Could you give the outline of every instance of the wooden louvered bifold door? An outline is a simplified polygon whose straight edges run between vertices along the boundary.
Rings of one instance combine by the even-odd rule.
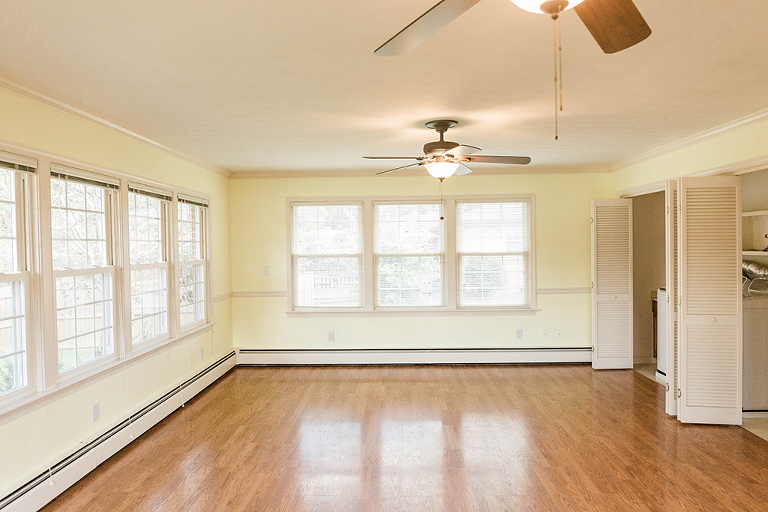
[[[667,322],[666,329],[666,378],[667,382],[666,397],[666,413],[673,416],[677,416],[677,395],[679,387],[678,378],[678,292],[678,198],[677,180],[669,180],[667,184],[665,196],[666,204],[665,228],[666,244],[666,278],[667,304],[658,307],[666,307],[666,318]]]
[[[680,206],[679,227],[680,316],[679,331],[679,381],[678,418],[685,423],[742,424],[741,290],[741,215],[739,177],[708,177],[704,178],[681,178],[678,185]]]
[[[596,369],[621,369],[632,368],[633,362],[632,325],[632,204],[630,199],[597,199],[592,201],[592,321],[593,347],[592,366]]]

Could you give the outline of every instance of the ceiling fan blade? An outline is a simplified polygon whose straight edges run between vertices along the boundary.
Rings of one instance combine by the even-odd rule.
[[[457,17],[481,0],[442,0],[375,50],[374,54],[378,56],[392,56],[404,54],[409,52],[417,47]]]
[[[462,162],[492,163],[497,164],[503,164],[526,165],[530,163],[531,161],[530,157],[506,156],[473,155],[461,159]]]
[[[450,155],[456,158],[459,158],[482,150],[477,147],[466,145],[461,144],[461,145],[446,151],[442,154],[446,155]]]
[[[455,171],[455,175],[460,176],[468,174],[473,172],[473,170],[464,164],[460,162],[460,167]]]
[[[615,53],[628,48],[644,40],[651,34],[651,30],[635,5],[632,0],[588,0],[577,5],[574,9],[602,49],[607,54]]]
[[[394,156],[365,156],[362,158],[367,159],[404,159],[419,160],[425,158],[423,157],[414,157]]]
[[[409,167],[422,165],[421,164],[420,162],[416,163],[415,163],[402,166],[391,169],[377,173],[377,175],[381,175],[385,174],[402,169]]]

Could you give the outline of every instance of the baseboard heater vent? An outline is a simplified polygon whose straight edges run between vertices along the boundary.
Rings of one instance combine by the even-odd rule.
[[[518,347],[502,348],[491,347],[485,348],[395,349],[290,349],[238,349],[238,366],[339,366],[362,365],[436,365],[505,364],[585,364],[591,362],[592,353],[590,347]]]
[[[50,473],[46,471],[40,474],[0,500],[0,510],[4,509],[20,498],[45,482],[52,476],[56,475],[128,427],[176,395],[180,393],[194,383],[236,356],[236,352],[232,351],[198,373],[181,383],[181,384],[122,421],[100,436],[52,466]]]

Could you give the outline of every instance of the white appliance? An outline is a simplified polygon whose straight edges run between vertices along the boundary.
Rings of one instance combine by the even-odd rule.
[[[663,288],[657,289],[657,323],[656,327],[657,331],[657,374],[660,374],[666,378],[667,372],[666,342],[667,316],[667,291]]]

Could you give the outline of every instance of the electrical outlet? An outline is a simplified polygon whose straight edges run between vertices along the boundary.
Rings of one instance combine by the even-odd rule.
[[[270,266],[268,265],[264,265],[263,268],[263,275],[269,275],[270,273]]]
[[[521,340],[523,339],[523,329],[517,329],[516,332],[516,339]]]
[[[335,341],[335,331],[328,331],[327,334],[327,341],[331,342]]]
[[[200,360],[203,360],[204,358],[204,348],[200,348]]]
[[[92,423],[94,423],[99,420],[100,416],[100,407],[99,403],[96,403],[92,405]]]
[[[558,329],[556,332],[556,338],[558,339],[562,339],[563,337],[563,331],[562,329]]]
[[[541,332],[541,338],[543,339],[547,339],[548,337],[547,331],[546,329],[542,329]]]

